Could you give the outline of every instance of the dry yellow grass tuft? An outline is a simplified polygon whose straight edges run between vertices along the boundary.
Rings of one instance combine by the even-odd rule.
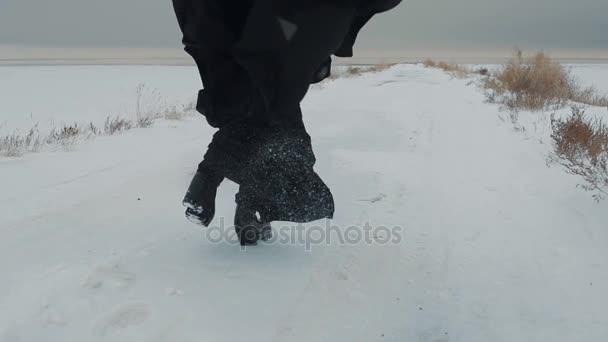
[[[435,61],[431,59],[426,59],[423,63],[424,66],[430,68],[437,68],[442,70],[455,76],[463,78],[468,76],[474,73],[474,71],[467,67],[458,64],[450,63],[442,61]],[[481,69],[476,73],[484,73],[483,69]]]
[[[553,60],[542,51],[530,56],[525,56],[521,50],[515,50],[514,54],[502,67],[487,78],[484,85],[488,92],[488,97],[491,102],[501,103],[511,110],[530,110],[535,111],[547,109],[554,109],[563,107],[571,101],[596,106],[608,106],[608,97],[600,96],[593,87],[583,89],[571,75],[569,71],[558,62]]]
[[[17,131],[13,133],[0,135],[0,157],[17,157],[29,152],[37,152],[42,148],[49,145],[58,145],[69,148],[81,138],[88,138],[103,135],[116,135],[135,128],[146,128],[152,126],[157,119],[174,120],[181,120],[195,113],[196,101],[182,105],[167,106],[158,91],[149,89],[143,83],[136,86],[136,102],[135,115],[133,119],[120,116],[107,117],[103,125],[98,127],[91,122],[87,125],[80,125],[76,123],[53,128],[47,133],[40,133],[37,124],[26,134]]]
[[[608,107],[608,96],[604,95],[600,95],[596,89],[592,87],[584,88],[584,89],[578,87],[572,96],[571,100],[576,102],[593,106],[602,107]]]
[[[346,71],[346,75],[353,76],[360,76],[364,74],[371,73],[376,73],[384,71],[389,69],[395,65],[396,64],[376,64],[378,65],[364,66],[351,66],[347,67]]]
[[[516,50],[513,56],[501,67],[491,72],[486,69],[473,70],[456,64],[434,61],[429,59],[423,62],[424,66],[441,69],[456,76],[467,77],[477,74],[484,76],[482,85],[485,89],[490,102],[501,104],[510,110],[512,121],[516,123],[519,110],[532,110],[532,111],[561,108],[573,102],[593,106],[608,107],[608,97],[600,95],[594,87],[582,88],[567,69],[542,52],[526,57],[521,50]],[[552,118],[552,137],[554,148],[548,160],[563,165],[570,174],[581,176],[584,180],[583,189],[594,192],[594,198],[598,201],[608,196],[608,127],[600,120],[591,120],[586,117],[583,110],[578,107],[573,107],[571,117],[558,119]]]
[[[146,128],[151,126],[156,119],[163,118],[167,120],[181,120],[192,114],[191,109],[191,105],[185,105],[181,111],[178,107],[172,107],[168,109],[163,113],[158,113],[139,116],[134,120],[121,117],[107,117],[103,127],[99,128],[91,122],[87,125],[81,126],[76,123],[72,125],[65,125],[58,129],[54,128],[47,134],[41,134],[38,129],[37,125],[24,135],[16,133],[0,136],[0,156],[5,157],[17,157],[30,152],[38,152],[43,146],[59,145],[65,147],[70,147],[76,143],[79,138],[88,138],[103,135],[116,135],[135,128]]]
[[[608,107],[608,96],[601,95],[594,87],[582,88],[566,68],[543,52],[539,52],[530,56],[525,56],[521,50],[516,49],[512,57],[496,71],[492,72],[484,68],[474,70],[462,65],[428,59],[423,62],[424,66],[431,68],[438,68],[457,77],[464,78],[476,74],[487,76],[483,83],[488,98],[490,102],[503,104],[507,109],[514,111],[523,110],[530,110],[534,111],[560,108],[566,106],[570,101],[595,106]]]
[[[524,57],[522,50],[516,50],[515,55],[499,70],[486,80],[485,87],[493,92],[493,96],[500,99],[499,102],[505,105],[510,109],[518,109],[539,110],[547,108],[564,106],[571,97],[576,86],[566,69],[542,52],[530,57]]]
[[[396,64],[377,64],[374,65],[348,66],[342,69],[337,69],[333,70],[331,74],[327,79],[330,80],[334,80],[342,78],[347,78],[358,77],[366,74],[382,72],[389,69]]]

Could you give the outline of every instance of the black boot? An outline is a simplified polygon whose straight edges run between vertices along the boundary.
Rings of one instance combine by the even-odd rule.
[[[264,223],[261,228],[260,231],[260,240],[263,241],[267,241],[271,240],[273,236],[272,229],[270,223]]]
[[[260,237],[260,223],[256,216],[256,212],[245,206],[237,204],[234,221],[235,230],[241,246],[256,246]]]
[[[215,201],[217,190],[224,177],[219,176],[213,172],[199,169],[193,178],[182,203],[187,208],[185,215],[191,222],[205,226],[209,225],[213,218],[215,213]]]
[[[264,223],[256,216],[256,211],[251,209],[246,206],[237,204],[234,222],[236,233],[242,246],[256,246],[258,241],[269,241],[272,237],[272,231],[270,223]]]

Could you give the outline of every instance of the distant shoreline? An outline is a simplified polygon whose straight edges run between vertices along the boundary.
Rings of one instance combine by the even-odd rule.
[[[0,66],[91,65],[159,65],[192,66],[193,62],[187,54],[178,48],[58,48],[36,47],[0,46]],[[335,64],[372,64],[395,63],[414,63],[422,61],[428,58],[456,63],[469,64],[500,64],[512,55],[512,49],[502,48],[467,48],[449,49],[427,48],[413,48],[398,50],[358,49],[355,53],[356,57],[347,59],[335,58]],[[597,64],[608,64],[608,49],[545,49],[553,58],[564,63]],[[526,51],[536,51],[531,49]]]

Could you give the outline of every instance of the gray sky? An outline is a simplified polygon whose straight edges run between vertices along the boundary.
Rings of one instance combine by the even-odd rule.
[[[359,46],[379,48],[434,47],[509,47],[513,46],[543,48],[608,48],[608,0],[599,0],[404,0],[398,9],[378,17],[365,29]],[[167,47],[179,46],[180,38],[170,0],[0,0],[0,44],[19,44],[53,46]]]

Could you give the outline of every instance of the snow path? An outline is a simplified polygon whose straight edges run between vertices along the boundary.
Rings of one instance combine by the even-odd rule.
[[[0,159],[0,341],[341,341],[419,341],[423,342],[488,341],[601,341],[608,338],[608,211],[605,203],[596,205],[587,193],[575,188],[578,180],[557,168],[546,168],[545,157],[549,147],[538,138],[514,132],[509,124],[501,121],[495,105],[485,104],[479,91],[466,80],[456,80],[438,71],[411,65],[396,67],[384,73],[326,83],[312,90],[303,108],[317,156],[317,170],[334,192],[338,210],[332,224],[342,228],[365,224],[403,227],[403,238],[400,244],[315,245],[308,252],[302,244],[261,246],[244,250],[226,243],[211,244],[200,229],[185,220],[179,202],[212,132],[199,117],[182,122],[163,121],[150,128],[78,144],[73,151],[33,154],[17,159]],[[236,185],[225,183],[220,190],[215,225],[223,217],[231,225]]]

